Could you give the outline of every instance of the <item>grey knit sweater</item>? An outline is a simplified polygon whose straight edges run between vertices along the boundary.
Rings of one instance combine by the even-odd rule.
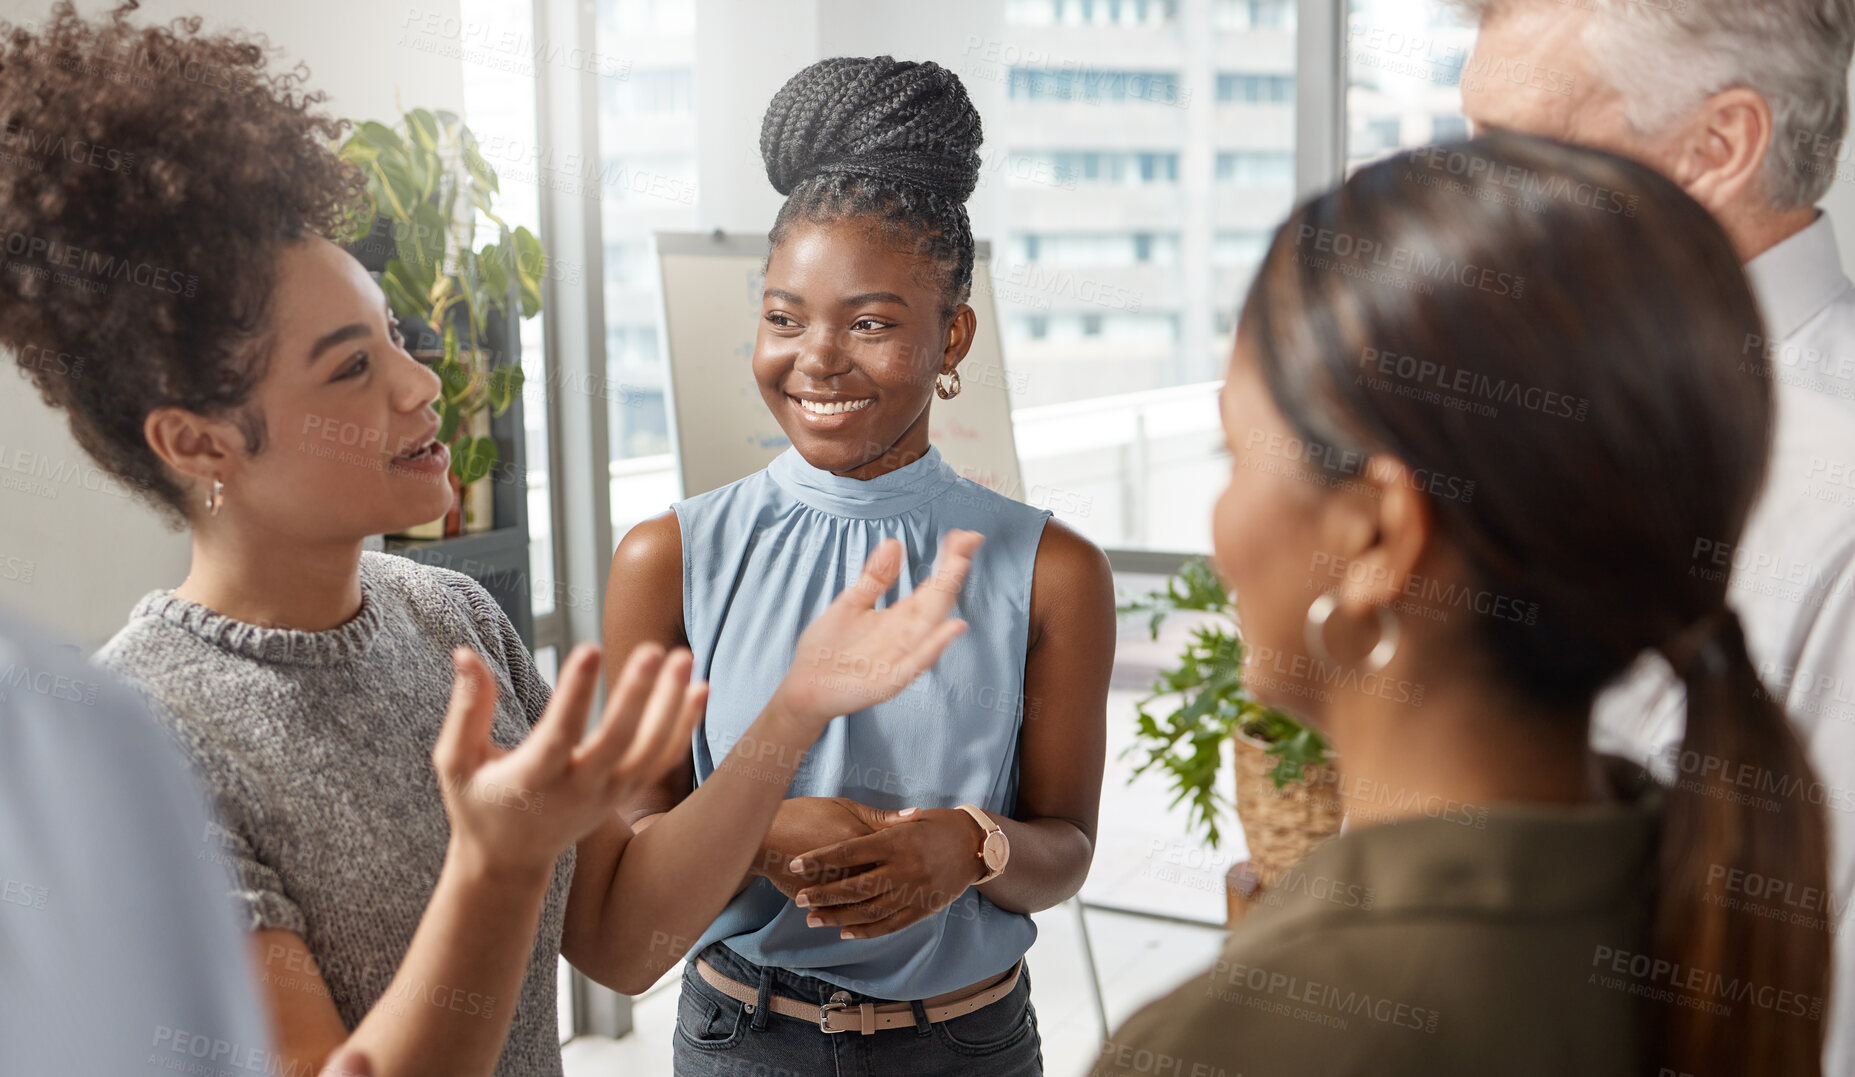
[[[292,930],[304,939],[345,1025],[351,1030],[385,994],[434,890],[450,832],[430,756],[447,707],[453,676],[450,651],[460,643],[478,650],[498,678],[499,698],[491,736],[501,747],[514,748],[540,717],[550,692],[513,627],[485,590],[462,574],[371,551],[360,560],[363,607],[350,622],[321,633],[262,627],[233,620],[166,592],[152,592],[136,605],[127,625],[98,652],[97,661],[139,687],[178,739],[216,800],[222,825],[210,823],[198,855],[226,866],[234,899],[250,928]],[[470,1015],[515,1006],[511,1030],[495,1072],[503,1077],[561,1074],[556,1005],[556,964],[574,858],[571,848],[556,865],[519,998],[490,999],[445,985],[416,985],[383,1001],[396,1012],[425,1002]],[[279,958],[267,962],[262,976],[286,988],[300,988],[307,972]]]

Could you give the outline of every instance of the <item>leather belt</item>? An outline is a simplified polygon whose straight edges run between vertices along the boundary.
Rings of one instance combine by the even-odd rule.
[[[916,1025],[912,1004],[907,1002],[874,1004],[850,1002],[850,992],[839,990],[821,1005],[778,994],[770,995],[770,1010],[780,1015],[816,1023],[824,1033],[857,1032],[872,1036],[876,1031]],[[930,1023],[938,1023],[976,1011],[1008,995],[1018,983],[1022,967],[1022,960],[995,980],[975,987],[963,988],[920,1001]],[[758,1000],[758,990],[721,973],[703,958],[696,961],[698,974],[712,987],[752,1009]]]

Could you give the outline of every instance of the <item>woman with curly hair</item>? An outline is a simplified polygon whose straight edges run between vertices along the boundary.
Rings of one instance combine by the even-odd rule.
[[[901,689],[965,627],[948,616],[979,536],[947,535],[936,582],[884,611],[871,608],[901,567],[897,543],[873,547],[861,578],[805,629],[803,655],[832,654],[883,677],[821,671],[803,660],[762,692],[742,742],[699,793],[636,839],[615,810],[688,739],[706,700],[687,652],[654,645],[626,648],[598,729],[583,738],[599,660],[595,647],[576,648],[551,694],[509,621],[481,587],[464,575],[362,550],[364,538],[438,516],[450,499],[437,415],[438,378],[408,354],[380,289],[349,253],[322,237],[346,217],[363,188],[331,150],[341,125],[318,114],[300,72],[274,75],[262,40],[201,33],[198,18],[143,29],[129,22],[133,2],[90,22],[64,2],[40,28],[9,28],[0,57],[0,124],[34,167],[0,168],[0,337],[92,456],[192,535],[192,571],[178,587],[146,596],[98,659],[141,689],[190,755],[220,815],[201,854],[228,866],[275,1020],[278,1069],[310,1070],[345,1042],[389,1074],[557,1075],[556,955],[618,990],[640,990],[677,959],[659,939],[699,932],[727,902],[758,848],[790,773],[832,717]],[[85,356],[82,367],[36,361],[46,354]],[[345,452],[328,453],[318,433],[333,428]]]
[[[793,444],[764,470],[632,528],[615,554],[605,624],[608,670],[634,645],[691,646],[698,670],[715,682],[705,723],[681,769],[633,804],[634,823],[648,835],[716,778],[716,761],[748,734],[756,694],[774,683],[803,626],[872,548],[899,538],[915,566],[930,563],[946,528],[978,529],[988,537],[977,562],[986,583],[958,599],[970,631],[918,685],[892,700],[865,699],[853,721],[832,727],[802,766],[736,898],[690,948],[674,1044],[678,1074],[992,1075],[1041,1073],[1040,1043],[1021,961],[1036,934],[1030,915],[1076,894],[1091,863],[1103,764],[1106,696],[1114,642],[1112,582],[1104,555],[1067,526],[958,475],[928,441],[929,404],[953,396],[977,325],[968,300],[976,251],[964,205],[978,179],[981,121],[956,76],[933,63],[833,58],[801,70],[771,100],[760,142],[770,181],[787,199],[773,226],[753,368],[764,400]]]

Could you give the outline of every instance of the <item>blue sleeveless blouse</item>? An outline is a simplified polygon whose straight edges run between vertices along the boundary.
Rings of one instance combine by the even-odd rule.
[[[800,765],[787,796],[842,796],[879,808],[951,808],[966,802],[1009,817],[1015,812],[1030,602],[1036,553],[1049,510],[1025,506],[958,475],[935,448],[905,467],[870,480],[846,478],[812,466],[790,447],[759,473],[673,505],[682,532],[684,626],[695,660],[693,676],[711,681],[706,717],[693,742],[696,782],[705,780],[762,709],[794,660],[798,636],[860,572],[866,556],[884,539],[898,537],[904,545],[904,568],[896,587],[877,604],[887,606],[930,577],[941,534],[954,527],[978,531],[986,537],[956,605],[968,625],[935,666],[892,700],[834,719]],[[719,939],[751,962],[798,971],[868,995],[905,1001],[938,995],[1003,972],[1022,957],[1036,936],[1030,916],[1001,909],[971,888],[941,912],[886,937],[842,941],[836,927],[810,928],[805,913],[762,877],[728,905],[690,954]]]

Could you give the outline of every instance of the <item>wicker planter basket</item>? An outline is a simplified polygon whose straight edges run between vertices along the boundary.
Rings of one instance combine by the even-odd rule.
[[[1254,897],[1263,892],[1312,849],[1339,832],[1343,814],[1338,788],[1338,774],[1331,762],[1306,769],[1303,780],[1278,790],[1270,774],[1278,760],[1267,753],[1267,743],[1240,733],[1236,735],[1236,810],[1249,850],[1249,861],[1233,866],[1227,879],[1228,919],[1234,925]]]

